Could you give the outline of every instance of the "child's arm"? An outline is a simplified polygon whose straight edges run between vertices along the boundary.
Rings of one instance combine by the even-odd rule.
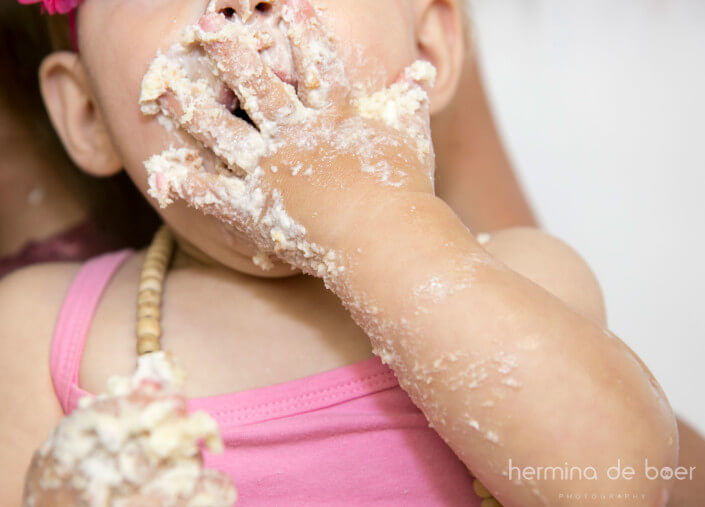
[[[665,484],[645,478],[645,459],[652,466],[676,466],[677,438],[672,412],[656,381],[633,353],[598,324],[577,313],[534,284],[499,264],[477,244],[447,207],[436,198],[408,194],[377,208],[362,222],[379,224],[376,232],[349,226],[356,234],[350,245],[369,245],[357,259],[357,268],[346,288],[351,294],[364,294],[364,304],[349,304],[354,316],[371,337],[378,353],[393,367],[401,383],[444,439],[505,505],[537,505],[558,503],[561,492],[609,493],[628,491],[644,495],[641,505],[663,505]],[[526,480],[527,467],[562,467],[596,468],[598,481],[551,480],[553,472],[536,480]],[[605,473],[618,462],[636,469],[632,480],[608,480]],[[514,479],[522,472],[521,484],[503,475],[512,471]],[[571,273],[565,273],[567,285],[573,279]]]
[[[636,355],[600,325],[600,297],[592,296],[572,308],[503,264],[481,247],[449,207],[433,194],[429,178],[433,164],[428,147],[427,113],[414,68],[385,95],[355,103],[327,38],[303,0],[288,1],[297,6],[292,41],[299,79],[297,95],[267,70],[243,34],[225,31],[226,22],[211,14],[202,20],[199,38],[259,128],[255,130],[177,82],[157,98],[162,110],[241,175],[204,173],[196,150],[169,152],[149,162],[153,194],[165,205],[178,197],[234,226],[263,249],[326,281],[370,337],[376,352],[393,368],[403,386],[446,442],[504,504],[523,506],[563,503],[560,494],[637,494],[641,505],[663,505],[668,485],[644,477],[645,458],[650,466],[675,466],[678,445],[674,417],[662,391]],[[547,270],[540,274],[570,293],[582,280],[573,271],[562,273]],[[626,466],[635,467],[631,479],[607,479],[608,467],[619,464],[623,473]],[[257,147],[256,164],[244,167],[238,160]],[[558,260],[550,256],[541,262],[554,267]]]

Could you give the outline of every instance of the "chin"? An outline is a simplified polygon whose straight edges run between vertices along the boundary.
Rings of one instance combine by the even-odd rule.
[[[273,263],[274,267],[268,270],[264,270],[251,263],[246,269],[236,269],[245,274],[267,279],[276,279],[289,278],[303,274],[299,269],[293,269],[290,265],[277,260]]]
[[[266,269],[259,266],[252,260],[258,251],[251,245],[242,241],[240,235],[221,225],[221,232],[226,232],[227,241],[205,242],[198,242],[198,244],[205,244],[203,248],[198,246],[187,237],[177,232],[172,228],[181,250],[196,261],[206,265],[219,266],[245,275],[268,279],[288,278],[302,274],[300,270],[291,268],[292,266],[272,256],[268,256],[270,262]]]
[[[265,269],[257,265],[253,262],[252,256],[229,252],[225,258],[221,259],[213,256],[211,263],[219,265],[236,272],[246,275],[266,279],[277,279],[294,277],[303,274],[300,270],[294,269],[288,264],[271,257],[271,267]]]

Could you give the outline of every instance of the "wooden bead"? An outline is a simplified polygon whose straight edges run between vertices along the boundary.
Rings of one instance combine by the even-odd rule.
[[[147,260],[155,261],[164,264],[168,261],[171,256],[171,245],[167,244],[154,244],[151,250],[149,250],[145,258]]]
[[[141,279],[150,279],[163,280],[165,275],[165,270],[163,266],[157,266],[153,264],[144,264],[141,274]]]
[[[161,258],[166,260],[170,256],[171,244],[171,240],[172,239],[160,236],[157,236],[151,248],[148,252],[148,256],[156,258]]]
[[[481,502],[480,507],[502,507],[501,505],[496,499],[492,498],[487,498],[489,499],[485,499]]]
[[[145,318],[152,318],[160,321],[161,313],[161,309],[159,305],[153,304],[144,304],[138,306],[137,312],[137,316],[138,320]]]
[[[476,478],[473,482],[473,488],[476,494],[481,498],[488,498],[492,497],[492,495],[482,483],[477,479]]]
[[[165,270],[169,263],[171,252],[164,252],[163,254],[155,255],[151,255],[145,258],[145,262],[144,266],[149,267],[154,267],[160,270]]]
[[[138,355],[142,355],[154,352],[161,350],[161,346],[159,340],[155,338],[143,338],[137,340],[137,351]]]
[[[147,337],[154,337],[158,338],[161,337],[161,327],[159,322],[157,319],[148,317],[138,320],[137,327],[137,334],[138,338]]]
[[[157,252],[152,254],[145,258],[145,263],[147,263],[159,266],[166,266],[169,260],[170,252],[165,251],[163,252]]]
[[[161,294],[163,285],[162,281],[152,278],[148,278],[146,279],[142,279],[139,286],[139,291],[141,292],[148,291],[152,291]]]
[[[152,304],[161,305],[161,295],[157,292],[149,290],[150,291],[143,291],[138,294],[138,306],[145,304]]]
[[[144,262],[142,273],[146,270],[155,270],[159,272],[164,273],[166,269],[166,262],[160,259],[146,258]]]

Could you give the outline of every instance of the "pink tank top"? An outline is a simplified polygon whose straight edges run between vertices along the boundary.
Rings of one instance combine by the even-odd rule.
[[[481,501],[473,491],[471,476],[464,465],[428,424],[425,418],[398,384],[392,371],[376,357],[364,361],[290,382],[252,390],[192,400],[189,408],[209,412],[219,424],[225,445],[225,452],[219,455],[206,454],[206,464],[232,476],[239,493],[238,507],[263,506],[333,506],[344,505],[367,506],[479,506]],[[102,256],[86,263],[76,277],[67,295],[57,322],[51,353],[51,374],[56,394],[66,415],[74,410],[80,398],[89,394],[78,386],[79,367],[85,340],[97,305],[113,274],[132,253],[125,251]]]

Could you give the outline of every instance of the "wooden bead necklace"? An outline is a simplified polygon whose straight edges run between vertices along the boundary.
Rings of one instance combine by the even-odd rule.
[[[147,251],[146,256],[141,272],[137,303],[137,322],[136,326],[137,348],[138,355],[143,355],[161,350],[161,313],[165,276],[173,255],[174,247],[174,239],[172,234],[166,226],[162,226],[156,234]]]

